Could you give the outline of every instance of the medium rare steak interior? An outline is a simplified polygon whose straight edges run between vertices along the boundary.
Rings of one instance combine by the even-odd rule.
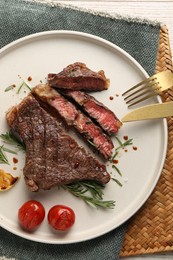
[[[48,190],[54,186],[66,184],[82,180],[95,180],[105,185],[110,179],[110,175],[106,172],[106,167],[93,157],[81,147],[76,142],[73,138],[69,136],[62,126],[62,123],[53,117],[41,107],[37,100],[30,93],[20,104],[12,108],[6,115],[7,121],[12,131],[22,139],[26,146],[26,160],[23,172],[24,174],[25,182],[31,191],[38,191],[39,189]]]
[[[100,72],[95,72],[89,69],[84,63],[77,62],[69,65],[65,68],[59,73],[49,73],[48,76],[48,84],[52,87],[58,88],[61,89],[82,90],[91,91],[99,91],[108,89],[109,85],[109,79],[106,78],[103,70],[98,71]]]
[[[67,124],[69,126],[73,126],[77,131],[80,134],[89,142],[91,142],[95,149],[96,148],[99,152],[99,153],[103,155],[105,159],[109,159],[110,158],[112,154],[112,150],[114,146],[112,141],[110,137],[104,133],[103,132],[101,128],[94,123],[91,119],[78,109],[58,92],[54,89],[52,88],[48,85],[42,84],[38,85],[32,89],[32,93],[38,98],[47,104],[54,108]]]
[[[68,97],[69,97],[79,105],[88,115],[96,121],[105,132],[109,135],[117,133],[122,125],[122,124],[115,114],[103,104],[87,93],[82,91],[78,91],[68,90],[67,91],[63,91],[63,95],[64,94]]]

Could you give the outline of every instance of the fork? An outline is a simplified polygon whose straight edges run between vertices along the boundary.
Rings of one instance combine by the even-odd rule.
[[[139,103],[151,97],[155,96],[159,94],[163,91],[168,89],[169,88],[173,87],[173,73],[169,70],[168,70],[161,72],[157,73],[143,81],[134,86],[122,94],[126,103],[130,107]]]

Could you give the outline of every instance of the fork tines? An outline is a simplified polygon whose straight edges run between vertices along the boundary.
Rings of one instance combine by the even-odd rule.
[[[149,98],[154,96],[158,94],[159,92],[159,82],[158,82],[156,77],[153,76],[139,83],[128,90],[122,94],[124,97],[124,99],[128,105],[128,107],[130,107]]]

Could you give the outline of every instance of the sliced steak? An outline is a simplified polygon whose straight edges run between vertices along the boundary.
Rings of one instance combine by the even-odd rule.
[[[102,129],[109,135],[117,133],[122,124],[115,114],[103,104],[90,95],[85,92],[79,91],[74,91],[68,90],[70,91],[63,91],[63,94],[75,101],[79,106],[81,106],[84,111],[99,124]]]
[[[69,126],[73,126],[81,135],[85,137],[88,142],[92,145],[103,155],[105,159],[109,159],[110,158],[112,154],[112,150],[114,146],[110,137],[103,133],[102,129],[96,125],[95,125],[93,121],[79,110],[70,102],[66,99],[58,92],[52,88],[48,85],[41,84],[32,89],[32,92],[35,96],[51,106],[56,109],[56,110],[61,116]]]
[[[61,89],[80,90],[95,91],[99,91],[107,89],[109,86],[109,79],[106,78],[103,70],[98,71],[100,72],[95,72],[86,67],[87,66],[83,63],[77,62],[75,63],[70,65],[65,68],[61,72],[56,74],[54,73],[49,73],[48,76],[48,82],[51,87],[53,87]]]
[[[40,189],[47,190],[55,186],[67,184],[82,180],[95,180],[105,185],[110,179],[110,175],[106,172],[106,167],[84,150],[84,148],[78,146],[78,145],[74,139],[68,135],[62,126],[61,122],[58,121],[43,109],[35,98],[30,94],[18,105],[12,108],[7,114],[6,118],[11,130],[17,134],[22,139],[26,146],[26,160],[23,172],[25,179],[27,185],[31,191],[37,191]]]

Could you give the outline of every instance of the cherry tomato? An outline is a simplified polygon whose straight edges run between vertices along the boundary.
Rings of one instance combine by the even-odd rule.
[[[71,227],[74,224],[75,220],[75,214],[73,210],[69,207],[62,205],[55,205],[49,210],[48,215],[48,221],[51,226],[55,229],[59,231],[65,231]]]
[[[40,225],[43,220],[45,216],[45,210],[43,206],[40,202],[33,200],[29,200],[31,201],[28,201],[22,205],[18,212],[18,217],[20,225],[25,229],[29,231],[33,231],[34,230]]]

